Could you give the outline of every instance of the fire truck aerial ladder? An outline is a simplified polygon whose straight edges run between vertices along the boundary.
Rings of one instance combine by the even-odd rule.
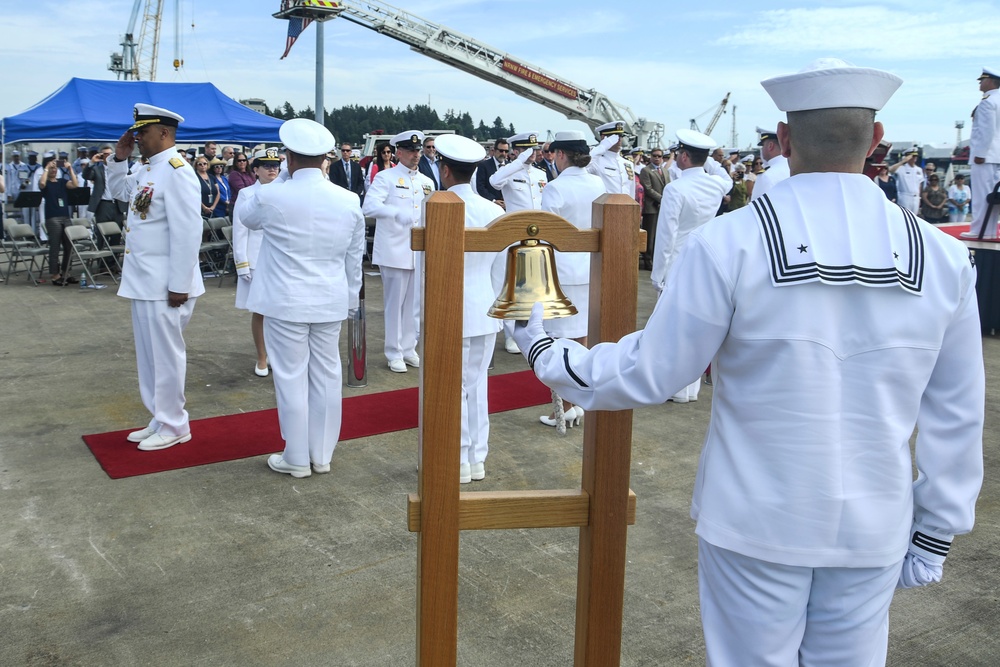
[[[596,90],[585,88],[473,38],[385,3],[372,0],[322,0],[322,5],[331,7],[327,15],[337,16],[407,44],[413,50],[505,88],[563,114],[568,118],[586,123],[592,130],[602,124],[615,120],[624,120],[627,133],[636,136],[637,145],[653,147],[662,143],[663,124],[637,117],[630,108],[610,99]],[[304,8],[321,4],[316,0],[291,0],[286,3]]]

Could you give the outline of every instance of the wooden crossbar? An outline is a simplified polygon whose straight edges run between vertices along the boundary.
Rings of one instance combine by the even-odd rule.
[[[478,530],[571,527],[581,528],[588,525],[590,517],[590,496],[584,490],[541,490],[519,491],[459,492],[459,530]],[[412,493],[407,496],[407,523],[409,532],[421,532],[421,503],[419,494]],[[627,525],[635,525],[636,495],[630,488],[628,500]]]

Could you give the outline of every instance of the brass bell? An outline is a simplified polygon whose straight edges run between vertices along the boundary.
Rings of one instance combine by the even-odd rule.
[[[507,320],[528,320],[534,303],[541,301],[544,305],[544,319],[562,318],[577,314],[578,310],[566,297],[560,289],[555,263],[553,246],[530,239],[508,249],[504,284],[500,294],[488,312],[489,317]]]

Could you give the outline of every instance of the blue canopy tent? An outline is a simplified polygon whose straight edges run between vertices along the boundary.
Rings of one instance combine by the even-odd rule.
[[[279,142],[278,131],[282,121],[251,110],[226,96],[211,83],[165,83],[141,81],[108,81],[73,78],[60,89],[24,112],[0,120],[0,137],[3,144],[19,142],[98,141],[115,142],[133,122],[134,103],[142,102],[169,109],[183,116],[185,120],[178,129],[176,140],[181,143],[220,141],[250,144]]]

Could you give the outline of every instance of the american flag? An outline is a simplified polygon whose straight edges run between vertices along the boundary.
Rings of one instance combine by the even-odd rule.
[[[280,59],[284,59],[289,53],[293,45],[299,36],[312,21],[312,19],[302,18],[289,18],[288,28],[286,42],[286,47],[284,52]]]

